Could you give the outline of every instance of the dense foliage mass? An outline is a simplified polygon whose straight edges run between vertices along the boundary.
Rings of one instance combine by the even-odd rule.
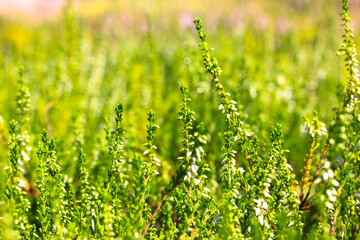
[[[258,41],[259,33],[250,29],[234,37],[227,37],[223,49],[224,72],[210,47],[200,19],[194,19],[194,26],[200,39],[200,51],[192,31],[187,29],[187,38],[175,43],[159,38],[149,30],[135,41],[127,41],[127,37],[116,32],[101,32],[95,39],[93,30],[80,22],[69,4],[64,10],[58,36],[54,38],[48,26],[38,26],[31,36],[14,36],[10,32],[22,33],[16,24],[0,34],[3,53],[1,57],[0,126],[0,239],[133,239],[137,238],[156,239],[357,239],[360,228],[360,161],[359,144],[360,115],[359,111],[360,79],[355,41],[350,25],[348,0],[343,0],[342,24],[344,32],[338,55],[344,56],[345,68],[330,60],[333,49],[326,49],[326,42],[337,38],[318,35],[312,52],[303,51],[296,43],[306,37],[292,33],[280,33],[279,39],[270,37],[262,43]],[[313,111],[313,115],[301,118],[301,114]],[[344,71],[347,76],[346,81],[340,81]],[[30,45],[23,48],[22,41]],[[279,43],[268,43],[275,39]]]

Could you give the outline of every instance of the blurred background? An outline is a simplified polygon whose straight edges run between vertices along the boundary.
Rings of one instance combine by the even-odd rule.
[[[181,82],[189,88],[192,104],[198,123],[203,122],[209,140],[207,146],[208,160],[214,169],[219,169],[222,143],[223,119],[217,108],[218,100],[211,85],[211,78],[204,73],[198,37],[192,22],[196,16],[202,19],[207,38],[223,71],[222,81],[226,89],[237,102],[250,133],[258,136],[264,147],[274,124],[279,123],[283,126],[286,148],[290,150],[288,157],[298,174],[302,167],[308,143],[303,126],[303,116],[312,117],[313,112],[317,111],[321,120],[328,125],[334,114],[332,110],[337,104],[346,82],[342,58],[336,55],[342,41],[341,15],[341,0],[294,0],[290,1],[244,0],[185,0],[181,1],[91,0],[76,1],[54,0],[0,0],[0,129],[7,129],[10,119],[17,118],[15,101],[19,66],[24,66],[32,100],[28,129],[34,136],[34,146],[42,129],[47,128],[58,141],[58,149],[71,149],[75,137],[81,132],[90,161],[96,158],[96,150],[102,135],[104,116],[112,121],[116,104],[122,101],[125,105],[126,138],[129,148],[136,148],[146,141],[146,112],[150,109],[155,110],[160,127],[156,140],[160,157],[170,166],[176,164],[180,142],[181,123],[177,119],[181,98],[179,88]],[[356,41],[359,45],[360,27],[360,0],[350,0],[350,11]],[[65,154],[59,157],[65,163],[73,159]],[[0,156],[7,154],[5,141],[3,145]],[[247,163],[238,155],[239,166]],[[6,139],[7,132],[3,131],[2,139]]]
[[[159,0],[151,1],[107,0],[73,0],[74,10],[82,17],[88,21],[100,21],[111,16],[125,27],[133,26],[141,27],[145,18],[150,17],[157,21],[168,23],[176,20],[181,27],[187,27],[195,16],[211,19],[212,28],[216,28],[220,24],[224,24],[228,27],[236,28],[240,31],[249,24],[261,29],[272,25],[276,26],[278,31],[284,31],[291,27],[301,28],[316,23],[321,19],[325,21],[329,14],[333,14],[333,11],[339,12],[341,5],[341,0],[321,0],[316,2],[309,0],[296,0],[286,1],[276,0],[271,2],[263,0],[248,1],[240,0],[210,0],[206,1],[194,0],[195,1],[188,0],[171,2]],[[32,22],[43,22],[52,19],[58,18],[64,6],[69,4],[69,0],[2,0],[0,3],[0,15],[7,20],[14,20],[22,18]],[[356,28],[357,19],[360,18],[359,12],[360,12],[359,0],[349,0],[354,21],[352,26]]]

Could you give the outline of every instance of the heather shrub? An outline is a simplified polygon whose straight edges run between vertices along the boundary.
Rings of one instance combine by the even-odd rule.
[[[259,46],[251,53],[251,48],[239,47],[239,53],[225,49],[237,41],[228,37],[220,62],[216,57],[200,19],[194,19],[194,28],[200,40],[199,45],[190,29],[180,49],[169,43],[165,48],[160,45],[167,41],[148,32],[143,36],[141,48],[133,42],[126,43],[126,36],[109,36],[102,31],[96,39],[91,39],[92,33],[72,10],[71,2],[64,8],[60,23],[62,35],[60,39],[46,39],[52,34],[46,26],[39,26],[30,38],[35,50],[23,50],[20,45],[9,45],[6,34],[0,34],[5,50],[0,62],[10,66],[0,70],[9,81],[2,80],[0,130],[0,239],[134,239],[138,238],[155,239],[358,239],[360,208],[359,193],[359,137],[360,117],[359,108],[360,80],[356,46],[350,23],[348,0],[342,0],[342,26],[344,31],[338,55],[343,56],[345,68],[336,65],[336,74],[327,76],[321,64],[329,59],[314,60],[316,67],[305,65],[305,76],[295,68],[302,60],[295,57],[292,63],[284,53],[289,52],[302,53],[301,47],[291,45],[302,37],[290,34],[282,37],[287,46]],[[256,45],[256,33],[249,30],[239,37],[246,47]],[[323,48],[309,55],[315,57],[336,51]],[[320,83],[302,80],[307,75],[313,75]],[[116,44],[118,40],[125,41],[123,49]],[[48,52],[42,49],[44,42],[48,43]],[[341,82],[342,70],[346,75],[346,81]],[[299,78],[299,82],[293,81],[290,73]]]

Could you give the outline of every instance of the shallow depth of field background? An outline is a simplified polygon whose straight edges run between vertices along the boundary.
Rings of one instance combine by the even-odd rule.
[[[203,121],[208,138],[207,157],[215,175],[221,160],[214,156],[219,156],[222,137],[217,134],[224,126],[222,115],[217,109],[218,100],[212,88],[209,77],[204,73],[198,37],[192,21],[196,16],[202,19],[208,42],[223,69],[222,82],[242,109],[244,122],[250,125],[251,133],[258,135],[260,140],[269,138],[271,128],[276,122],[282,125],[285,137],[285,147],[290,150],[287,157],[298,175],[301,171],[308,144],[302,125],[304,115],[311,117],[316,110],[322,121],[328,124],[334,115],[332,108],[338,105],[337,94],[344,89],[345,78],[342,58],[335,55],[341,43],[341,2],[333,0],[253,1],[224,0],[196,1],[192,0],[176,1],[94,1],[76,1],[71,4],[61,1],[14,1],[0,1],[0,167],[2,172],[8,160],[7,142],[9,120],[17,118],[16,103],[18,72],[19,66],[24,66],[31,95],[30,123],[27,129],[34,138],[30,140],[35,147],[43,127],[56,139],[58,156],[65,172],[72,173],[72,143],[77,130],[73,126],[81,126],[81,131],[84,136],[85,148],[90,164],[94,159],[95,147],[102,135],[103,119],[107,116],[112,122],[115,104],[122,102],[125,106],[126,143],[129,148],[139,148],[146,138],[146,112],[152,108],[157,114],[159,129],[156,140],[164,174],[171,171],[176,162],[180,141],[181,124],[177,119],[181,97],[179,87],[182,82],[188,87],[198,123]],[[360,45],[360,0],[352,0],[349,13],[353,18],[352,26],[355,30],[355,41]],[[35,149],[30,156],[35,161],[30,164],[36,168],[37,162]],[[246,165],[245,161],[238,159],[238,165]],[[30,182],[32,173],[28,172],[28,178]]]

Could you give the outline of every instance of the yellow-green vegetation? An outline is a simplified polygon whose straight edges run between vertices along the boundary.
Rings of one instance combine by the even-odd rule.
[[[356,40],[352,29],[348,1],[290,1],[276,7],[268,1],[252,1],[246,4],[235,0],[219,6],[221,2],[215,0],[205,4],[199,1],[174,3],[165,14],[151,3],[140,5],[134,2],[134,7],[124,11],[129,1],[92,2],[80,11],[75,11],[71,0],[66,4],[59,17],[30,25],[5,18],[0,19],[0,47],[0,158],[0,239],[235,239],[358,239],[360,228],[360,133],[360,118],[359,107],[360,85]],[[183,4],[190,4],[185,12]],[[193,18],[194,12],[202,18]],[[252,17],[247,10],[256,12]],[[99,10],[107,12],[99,16]]]

